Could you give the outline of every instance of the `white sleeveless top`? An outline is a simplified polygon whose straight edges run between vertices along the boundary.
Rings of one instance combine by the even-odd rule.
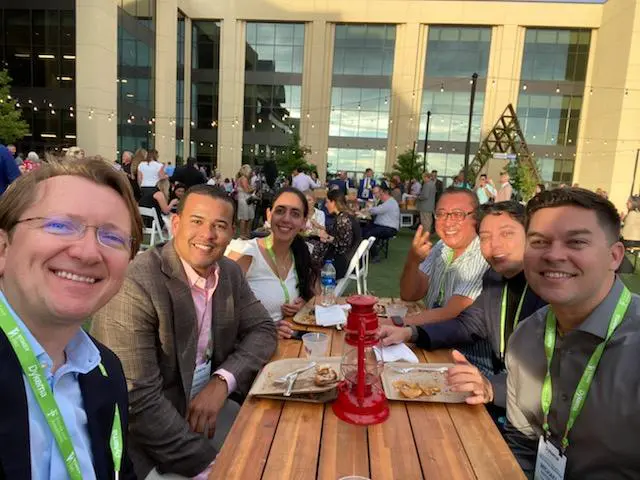
[[[282,314],[281,307],[285,302],[285,294],[278,278],[272,270],[261,252],[256,239],[248,240],[234,239],[230,243],[226,250],[225,255],[229,255],[230,251],[253,257],[252,261],[246,274],[246,278],[255,296],[263,305],[273,320],[276,321],[282,320]],[[299,292],[297,286],[298,281],[295,272],[295,262],[290,269],[284,283],[289,293],[289,303],[293,303],[299,296]]]
[[[142,173],[142,178],[141,187],[155,187],[159,180],[159,174],[163,164],[157,161],[153,161],[149,163],[145,162],[141,162],[138,167],[138,170]]]

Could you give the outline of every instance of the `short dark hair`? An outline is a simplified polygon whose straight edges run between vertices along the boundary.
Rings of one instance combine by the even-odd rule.
[[[372,172],[373,174],[373,169],[369,168],[368,167],[365,171],[365,173],[368,172]]]
[[[573,206],[589,210],[595,212],[598,222],[611,242],[612,243],[619,241],[620,237],[621,224],[620,217],[616,208],[609,200],[589,190],[576,187],[570,187],[558,189],[547,190],[538,194],[529,201],[526,208],[526,215],[525,228],[528,232],[531,219],[536,212],[543,209],[565,206]]]
[[[541,183],[537,184],[537,187],[541,190],[539,191],[543,192],[547,189],[546,188],[545,184]]]
[[[525,208],[520,202],[510,200],[494,203],[487,203],[481,206],[479,212],[480,212],[478,226],[484,218],[490,215],[499,215],[506,214],[524,226],[525,224]]]
[[[218,185],[198,184],[187,189],[184,195],[180,200],[177,207],[177,214],[180,215],[183,211],[188,197],[193,194],[204,195],[227,203],[231,205],[233,214],[232,217],[232,222],[235,223],[236,207],[234,200]]]
[[[187,158],[187,162],[186,163],[188,167],[193,167],[195,166],[197,162],[196,158],[195,158],[191,156]]]
[[[445,197],[448,195],[459,194],[466,195],[471,201],[473,206],[474,216],[477,220],[480,205],[479,200],[475,192],[466,188],[450,186],[444,190],[439,199],[438,203]]]
[[[481,173],[480,178],[487,178],[487,174],[482,174]]]
[[[381,191],[388,193],[392,190],[391,189],[389,185],[386,181],[383,181],[376,185]]]

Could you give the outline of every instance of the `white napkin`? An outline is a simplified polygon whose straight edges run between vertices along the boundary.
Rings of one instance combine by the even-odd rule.
[[[334,305],[327,307],[316,305],[315,308],[315,312],[316,324],[320,326],[333,326],[346,323],[348,310],[350,309],[350,305]]]
[[[419,363],[419,359],[407,345],[403,343],[400,344],[383,347],[381,351],[377,349],[375,351],[377,359],[385,362],[402,361],[413,363]]]

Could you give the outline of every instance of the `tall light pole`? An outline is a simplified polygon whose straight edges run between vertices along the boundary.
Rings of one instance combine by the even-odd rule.
[[[423,174],[426,170],[426,163],[428,144],[429,131],[431,112],[427,110],[427,118],[425,136],[424,142],[423,157]]]
[[[471,135],[472,121],[474,106],[477,83],[478,74],[474,73],[472,76],[471,85],[471,92],[469,112],[468,126],[464,160],[464,184],[467,184],[468,176],[469,157],[471,148]]]

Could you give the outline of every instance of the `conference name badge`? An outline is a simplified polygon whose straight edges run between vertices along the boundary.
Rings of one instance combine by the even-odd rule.
[[[190,397],[192,399],[201,391],[202,391],[209,381],[211,376],[211,362],[210,360],[200,365],[196,366],[194,373]]]
[[[539,440],[534,480],[563,480],[566,468],[567,457],[561,454],[559,450],[549,441],[545,440],[544,436],[541,435]]]

